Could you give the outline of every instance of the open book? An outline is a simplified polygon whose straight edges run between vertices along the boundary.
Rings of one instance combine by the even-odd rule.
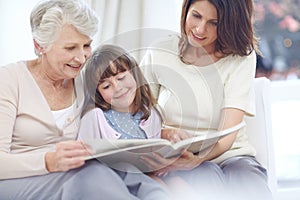
[[[140,158],[141,156],[145,156],[153,158],[153,153],[159,153],[162,157],[166,158],[170,158],[180,156],[183,150],[187,150],[194,153],[198,153],[199,156],[204,156],[211,150],[214,145],[218,140],[226,135],[238,130],[244,126],[245,126],[245,122],[243,122],[226,130],[218,131],[206,131],[206,133],[202,135],[194,135],[190,138],[172,144],[170,141],[163,139],[132,139],[124,140],[126,139],[119,140],[97,139],[85,140],[84,142],[91,147],[92,152],[90,156],[85,159],[87,160],[95,158],[102,162],[112,166],[118,163],[130,163],[134,165],[143,172],[147,172],[148,168],[147,167]]]

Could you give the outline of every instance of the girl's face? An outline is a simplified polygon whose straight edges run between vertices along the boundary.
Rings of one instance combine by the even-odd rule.
[[[87,36],[80,33],[71,25],[64,25],[61,30],[55,42],[51,45],[49,50],[44,52],[42,57],[43,61],[47,63],[47,68],[45,69],[50,77],[54,79],[62,79],[73,78],[77,76],[82,68],[86,60],[91,54],[91,44],[92,40]]]
[[[196,48],[201,47],[205,49],[209,53],[214,52],[214,45],[217,38],[217,25],[218,21],[216,8],[210,2],[206,0],[200,0],[202,1],[197,1],[192,4],[189,9],[187,14],[185,27],[185,31],[190,45]]]
[[[98,90],[105,101],[106,102],[111,105],[112,109],[119,112],[130,112],[133,110],[134,106],[133,102],[136,94],[137,85],[135,80],[132,74],[127,70],[128,71],[118,73],[118,74],[105,79],[103,80],[105,81],[98,85]]]

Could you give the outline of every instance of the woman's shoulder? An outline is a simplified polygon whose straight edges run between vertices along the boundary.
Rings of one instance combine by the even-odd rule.
[[[19,93],[20,86],[25,86],[23,85],[30,87],[27,82],[28,78],[27,74],[25,70],[26,64],[25,62],[16,62],[18,63],[13,63],[0,67],[0,86],[1,90],[0,92],[0,96],[5,96],[5,98],[11,98],[15,100],[16,100]]]
[[[254,76],[256,67],[256,54],[253,50],[249,55],[245,56],[233,55],[229,55],[221,59],[217,62],[216,62],[214,66],[218,69],[221,76],[224,76],[224,80],[229,80],[225,77],[245,77]]]
[[[17,72],[21,70],[19,69],[24,69],[26,66],[26,61],[17,61],[19,62],[9,63],[5,65],[1,66],[0,65],[0,69],[2,73],[5,73],[5,71],[10,72]]]
[[[19,81],[25,77],[27,68],[26,67],[26,62],[24,61],[20,61],[15,63],[10,63],[6,65],[0,67],[0,81],[2,82],[15,84],[16,81]]]
[[[249,54],[244,56],[234,55],[230,55],[225,57],[226,59],[231,61],[235,61],[239,62],[240,61],[252,59],[252,60],[256,58],[256,53],[253,49],[253,51],[249,52]]]
[[[227,66],[235,66],[239,65],[243,63],[256,63],[256,55],[255,51],[253,51],[249,53],[250,54],[245,56],[235,55],[227,55],[227,56],[220,59],[216,64],[219,64],[220,66],[224,66],[224,63]]]

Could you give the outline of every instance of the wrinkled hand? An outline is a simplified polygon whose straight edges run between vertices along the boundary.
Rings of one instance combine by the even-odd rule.
[[[84,165],[86,156],[90,155],[90,151],[89,147],[82,142],[78,141],[65,141],[56,144],[56,150],[53,152],[47,152],[45,156],[46,167],[49,172],[67,171],[71,169],[77,168],[83,165]]]
[[[161,133],[161,138],[166,139],[173,143],[175,143],[181,140],[182,140],[192,137],[191,135],[186,132],[179,129],[163,129]]]
[[[168,173],[172,171],[183,170],[190,170],[200,165],[203,161],[198,156],[193,154],[193,153],[186,151],[184,151],[181,155],[180,157],[179,157],[168,159],[163,158],[163,157],[156,153],[153,154],[156,160],[150,159],[151,158],[144,156],[140,158],[145,161],[145,165],[147,165],[148,169],[152,170],[154,175],[159,176],[164,176],[168,174]]]

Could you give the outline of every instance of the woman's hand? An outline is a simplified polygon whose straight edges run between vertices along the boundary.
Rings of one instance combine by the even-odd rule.
[[[83,142],[77,141],[66,141],[56,144],[56,151],[54,152],[47,152],[45,156],[46,167],[49,172],[67,171],[71,169],[77,168],[81,166],[85,163],[84,157],[89,156],[91,151],[90,151],[87,145],[86,146]]]
[[[163,157],[156,153],[152,154],[154,155],[155,160],[145,156],[141,157],[141,159],[145,161],[145,163],[148,167],[148,169],[154,171],[153,174],[157,176],[163,176],[169,174],[167,173],[171,171],[184,170],[190,170],[200,165],[203,161],[202,159],[201,159],[196,155],[188,151],[184,151],[181,155],[180,157],[179,157],[168,159],[163,158]]]
[[[179,129],[163,129],[161,133],[161,138],[166,139],[173,143],[175,143],[181,140],[183,140],[191,137],[192,136],[188,133]]]
[[[153,158],[150,158],[146,156],[142,156],[141,159],[144,160],[146,166],[148,167],[149,171],[154,171],[154,175],[160,176],[165,175],[170,171],[183,170],[189,170],[194,168],[198,166],[202,161],[201,162],[197,155],[196,157],[193,153],[186,151],[184,151],[181,155],[180,157],[176,157],[168,159],[163,158],[162,156],[156,153],[153,153]],[[166,139],[174,143],[178,142],[185,139],[192,137],[189,133],[186,132],[179,129],[163,129],[161,134],[161,138]]]

